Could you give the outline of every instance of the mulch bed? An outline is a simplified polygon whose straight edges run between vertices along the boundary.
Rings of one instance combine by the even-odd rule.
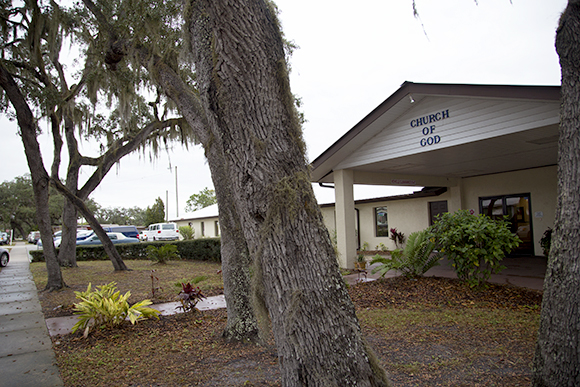
[[[78,334],[53,337],[53,345],[66,386],[281,386],[275,345],[272,341],[263,346],[225,343],[220,336],[226,322],[226,313],[224,309],[162,317],[160,321],[145,321],[113,331],[96,331],[85,340]],[[402,331],[388,332],[362,317],[361,322],[363,333],[390,376],[394,386],[527,386],[530,382],[530,364],[533,353],[534,338],[520,339],[518,334],[502,331],[468,329],[452,326],[430,330],[424,326],[411,324]],[[525,311],[538,316],[542,292],[502,285],[490,285],[485,289],[473,290],[453,279],[431,277],[412,280],[398,277],[350,286],[349,291],[358,311],[363,317],[368,313],[387,310],[396,313],[411,311],[442,311],[450,313],[475,311],[479,309]],[[469,355],[488,347],[489,355]],[[492,350],[503,339],[501,352]],[[461,356],[467,360],[457,360]]]

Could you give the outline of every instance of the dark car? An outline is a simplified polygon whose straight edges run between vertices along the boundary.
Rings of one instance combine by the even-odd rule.
[[[117,232],[109,232],[107,234],[109,238],[114,244],[133,243],[138,243],[140,242],[138,238],[133,238],[127,237],[121,233]],[[77,240],[77,246],[89,246],[102,245],[101,241],[96,234],[94,234],[88,238],[84,240]]]
[[[0,267],[4,267],[8,264],[9,260],[9,254],[8,250],[4,249],[5,248],[0,248]]]

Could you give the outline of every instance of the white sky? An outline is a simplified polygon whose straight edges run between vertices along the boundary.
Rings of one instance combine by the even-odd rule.
[[[555,31],[560,13],[565,9],[566,0],[481,0],[477,4],[472,0],[416,0],[420,20],[413,18],[412,0],[362,0],[358,2],[339,0],[276,0],[286,38],[299,46],[292,57],[291,85],[293,92],[303,100],[302,110],[307,120],[303,130],[310,160],[317,157],[366,115],[399,88],[403,82],[547,85],[560,85],[560,68],[554,46]],[[176,165],[179,208],[179,217],[183,216],[185,203],[189,196],[213,185],[202,150],[198,145],[184,151],[178,144],[169,155],[163,154],[154,162],[136,154],[125,157],[116,168],[112,169],[91,197],[104,207],[146,207],[152,205],[157,197],[168,198],[169,218],[176,217]],[[16,123],[1,117],[2,167],[0,171],[0,181],[10,180],[29,172],[22,143],[18,136]],[[355,199],[392,195],[409,192],[409,187],[355,187]],[[49,169],[53,157],[49,139],[44,135],[41,139],[45,166]],[[333,190],[314,187],[320,203],[334,202]],[[93,147],[85,144],[87,152]]]

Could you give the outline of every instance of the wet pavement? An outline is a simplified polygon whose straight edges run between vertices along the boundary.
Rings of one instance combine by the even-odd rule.
[[[56,363],[52,345],[41,309],[36,290],[29,268],[29,261],[26,244],[20,241],[11,250],[9,263],[0,273],[0,368],[2,375],[0,382],[1,387],[52,387],[63,386]]]

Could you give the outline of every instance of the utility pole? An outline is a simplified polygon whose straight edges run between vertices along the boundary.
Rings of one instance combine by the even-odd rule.
[[[168,198],[168,190],[166,190],[166,222],[168,222],[169,211]]]
[[[179,216],[179,212],[178,195],[178,181],[177,170],[177,166],[175,166],[175,177],[176,195],[176,217],[178,220]]]

